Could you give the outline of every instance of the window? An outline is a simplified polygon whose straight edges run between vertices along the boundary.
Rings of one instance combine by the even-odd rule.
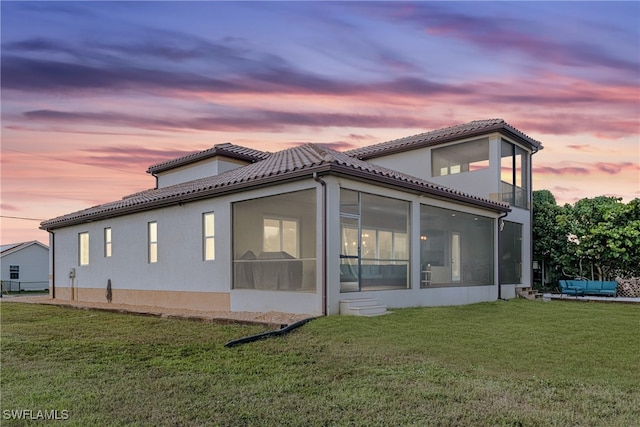
[[[501,270],[502,274],[501,281],[504,284],[518,284],[522,283],[522,224],[509,221],[504,221],[504,227],[501,233],[502,245],[502,252],[501,256],[502,260]]]
[[[79,244],[79,249],[78,253],[79,265],[82,266],[89,264],[89,232],[83,232],[78,234]]]
[[[215,260],[215,221],[214,212],[203,214],[203,256],[204,260]]]
[[[298,257],[298,221],[293,219],[271,218],[263,218],[263,252],[285,252],[295,257]]]
[[[449,209],[425,205],[420,205],[420,235],[421,287],[446,286],[493,285],[495,281],[494,272],[494,219]]]
[[[157,222],[148,222],[148,263],[156,263],[158,260],[158,239],[157,226]]]
[[[529,209],[529,157],[527,151],[509,142],[501,140],[501,167],[502,201],[506,202],[514,206]]]
[[[406,232],[400,232],[393,230],[388,230],[362,229],[362,254],[363,258],[373,258],[381,260],[408,259],[408,250],[409,246]]]
[[[435,149],[432,150],[432,176],[435,177],[475,171],[485,169],[489,167],[489,140],[485,138]]]
[[[233,217],[233,289],[250,289],[270,291],[314,292],[317,286],[316,267],[317,212],[316,189],[310,189],[233,203],[232,207]]]
[[[107,257],[111,257],[112,255],[112,231],[110,227],[104,229],[104,256]]]
[[[18,280],[19,278],[19,266],[17,265],[10,265],[10,279],[13,280]]]

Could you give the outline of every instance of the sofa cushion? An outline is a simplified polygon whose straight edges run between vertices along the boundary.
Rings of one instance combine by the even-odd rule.
[[[586,290],[589,291],[600,291],[602,287],[601,284],[603,283],[599,281],[587,281],[586,284]]]
[[[580,280],[568,280],[567,282],[569,287],[571,287],[581,289],[586,289],[587,283],[586,281]]]

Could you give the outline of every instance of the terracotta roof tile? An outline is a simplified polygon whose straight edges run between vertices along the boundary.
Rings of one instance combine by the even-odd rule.
[[[451,141],[484,133],[489,133],[493,131],[502,131],[512,135],[536,150],[542,149],[541,143],[529,137],[525,134],[508,124],[502,119],[489,119],[485,120],[478,120],[441,129],[436,130],[364,147],[354,149],[344,152],[348,155],[362,159],[367,159],[404,151]]]
[[[223,192],[238,191],[258,185],[307,176],[314,172],[333,173],[363,177],[372,180],[384,180],[387,184],[406,188],[443,197],[452,197],[468,203],[477,204],[500,211],[510,210],[506,203],[491,201],[442,186],[352,157],[346,154],[313,144],[305,144],[271,154],[264,160],[217,175],[162,188],[143,191],[125,197],[120,200],[99,205],[42,222],[41,229],[53,229],[83,222],[87,220],[104,218],[157,208],[189,200],[194,200],[212,197]]]
[[[216,156],[223,156],[245,161],[252,162],[263,160],[268,157],[270,153],[245,147],[239,146],[229,143],[218,144],[209,149],[194,153],[178,158],[156,164],[149,167],[147,173],[157,173],[193,163],[198,161]]]

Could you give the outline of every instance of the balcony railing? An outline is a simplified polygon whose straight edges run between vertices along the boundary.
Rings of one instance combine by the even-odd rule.
[[[530,208],[529,203],[528,191],[526,189],[512,185],[501,180],[502,187],[501,192],[501,200],[508,203],[512,206],[528,209]]]

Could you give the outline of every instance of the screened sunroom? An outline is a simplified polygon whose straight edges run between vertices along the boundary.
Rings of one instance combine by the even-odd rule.
[[[304,291],[311,292],[316,290],[316,189],[305,190],[233,203],[233,289],[254,289],[274,291]]]
[[[490,285],[495,284],[494,267],[494,218],[426,205],[420,205],[420,241],[421,287],[448,286]]]

